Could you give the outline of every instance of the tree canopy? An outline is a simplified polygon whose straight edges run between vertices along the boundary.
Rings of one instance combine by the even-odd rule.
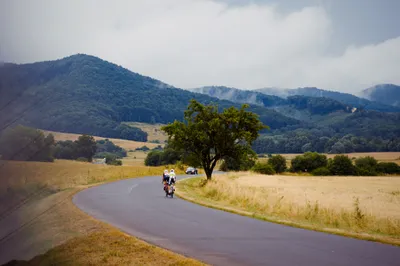
[[[250,106],[245,104],[239,109],[234,107],[226,108],[220,113],[217,105],[203,105],[192,98],[187,109],[184,113],[184,122],[176,121],[161,128],[167,133],[171,147],[184,152],[184,160],[194,166],[202,166],[206,174],[207,179],[211,179],[213,170],[217,162],[224,157],[229,157],[233,159],[243,158],[243,154],[253,154],[251,147],[253,142],[259,135],[259,131],[265,128],[270,128],[260,121],[257,115],[245,110]]]
[[[18,125],[18,126],[7,128],[4,132],[0,132],[0,158],[4,160],[34,161],[38,161],[51,162],[54,160],[53,155],[54,136],[51,134],[45,136],[43,132],[36,129]]]

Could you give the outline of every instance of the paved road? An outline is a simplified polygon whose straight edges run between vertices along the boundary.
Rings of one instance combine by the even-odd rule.
[[[79,208],[96,218],[109,223],[132,235],[136,236],[154,244],[203,261],[213,265],[304,265],[309,266],[320,265],[357,266],[355,265],[369,266],[400,265],[400,247],[342,237],[275,224],[212,209],[196,205],[177,198],[166,198],[163,192],[160,177],[145,177],[114,182],[85,190],[75,195],[73,201]],[[178,175],[178,180],[183,177]]]

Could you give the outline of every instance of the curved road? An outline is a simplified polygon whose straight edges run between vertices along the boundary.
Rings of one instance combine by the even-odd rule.
[[[109,223],[127,233],[140,238],[148,242],[203,261],[213,265],[304,265],[309,266],[320,265],[357,266],[355,265],[369,266],[400,265],[400,248],[394,246],[348,238],[275,224],[216,210],[187,202],[178,198],[166,198],[162,190],[161,177],[157,176],[124,180],[89,188],[75,195],[72,201],[82,210],[95,218]],[[185,177],[178,175],[178,180]]]

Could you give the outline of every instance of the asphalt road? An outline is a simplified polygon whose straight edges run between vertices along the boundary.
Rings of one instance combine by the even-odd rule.
[[[196,205],[177,198],[166,198],[162,188],[161,177],[146,177],[119,181],[87,189],[75,195],[72,201],[82,210],[95,218],[109,223],[127,233],[159,246],[203,261],[213,265],[304,265],[309,266],[320,265],[357,266],[355,265],[369,266],[400,265],[400,248],[393,246],[300,229],[262,221]],[[178,180],[184,177],[178,175]]]

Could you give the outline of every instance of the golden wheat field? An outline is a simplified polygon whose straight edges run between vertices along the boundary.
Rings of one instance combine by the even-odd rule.
[[[345,234],[359,234],[378,239],[384,242],[400,244],[400,177],[392,176],[368,177],[350,177],[332,176],[328,177],[267,175],[260,175],[249,172],[239,172],[226,175],[219,175],[205,185],[201,185],[202,178],[184,180],[180,182],[178,194],[206,204],[215,204],[219,207],[226,208],[233,208],[274,221],[284,221],[302,226],[333,232],[340,231]]]
[[[123,148],[128,151],[130,150],[134,150],[139,147],[146,146],[151,149],[154,148],[159,145],[163,146],[165,144],[161,143],[159,144],[147,142],[142,142],[127,140],[121,139],[107,138],[111,141],[116,145],[117,145]],[[81,134],[66,133],[49,131],[44,131],[43,129],[43,131],[46,135],[50,133],[53,134],[56,141],[62,141],[69,140],[73,141],[78,139],[78,138]],[[104,137],[93,136],[95,140],[97,140],[108,139]]]
[[[64,160],[57,160],[53,163],[35,162],[1,161],[0,182],[0,212],[2,216],[0,223],[0,236],[6,235],[10,228],[20,228],[9,237],[6,246],[2,246],[2,258],[6,257],[10,260],[15,258],[29,260],[28,264],[23,263],[20,265],[117,265],[129,263],[141,265],[202,265],[199,262],[148,244],[133,237],[128,236],[101,222],[96,220],[79,210],[72,202],[73,195],[83,189],[104,182],[148,175],[161,175],[164,167],[126,166],[119,166],[97,165],[89,163]],[[183,173],[180,169],[176,167],[177,173]]]

